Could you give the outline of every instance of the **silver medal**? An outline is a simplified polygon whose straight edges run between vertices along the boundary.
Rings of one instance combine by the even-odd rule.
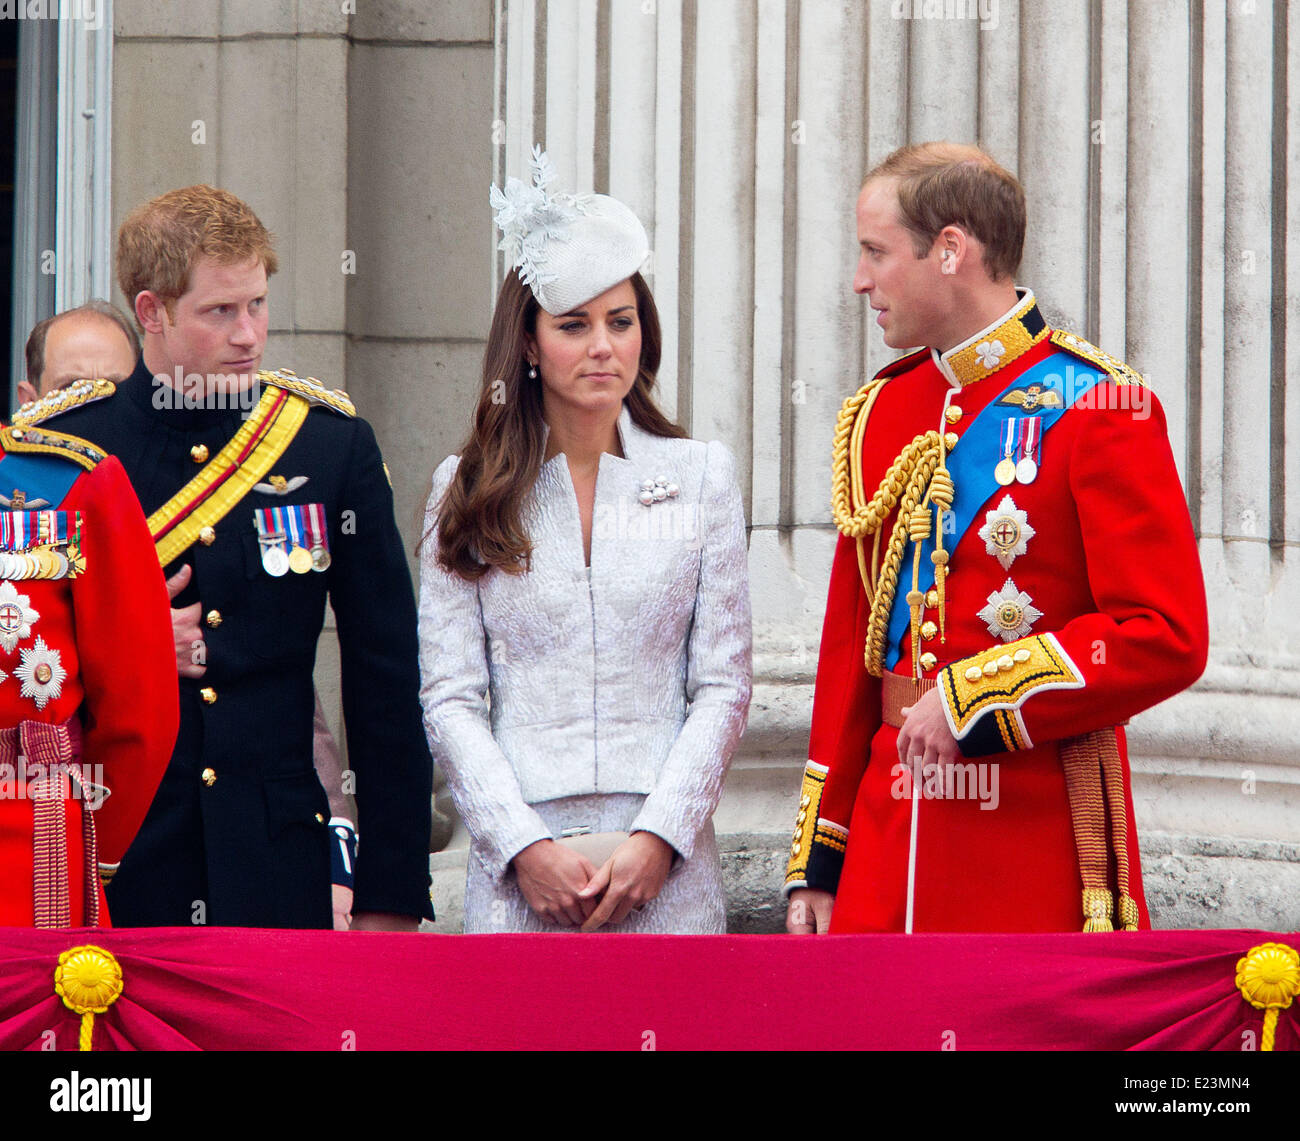
[[[267,573],[275,577],[281,577],[289,571],[289,558],[281,546],[269,546],[263,551],[262,558],[263,565]]]

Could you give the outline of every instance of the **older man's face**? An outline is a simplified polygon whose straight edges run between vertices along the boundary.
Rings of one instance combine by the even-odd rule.
[[[114,322],[106,317],[94,313],[70,315],[54,322],[48,330],[45,343],[44,368],[38,382],[38,395],[42,396],[77,379],[105,379],[120,381],[129,376],[135,367],[136,359],[126,335]]]

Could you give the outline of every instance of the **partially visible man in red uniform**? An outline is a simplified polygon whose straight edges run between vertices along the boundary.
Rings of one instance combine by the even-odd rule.
[[[811,737],[786,883],[789,932],[1107,930],[1150,926],[1142,889],[1123,722],[1193,683],[1204,668],[1208,645],[1205,593],[1197,550],[1159,404],[1134,370],[1073,334],[1048,329],[1031,292],[1013,285],[1024,243],[1024,191],[1014,177],[976,147],[930,142],[898,150],[867,176],[856,210],[861,255],[853,289],[868,298],[888,346],[925,346],[888,366],[844,404],[836,429],[832,505],[839,531],[817,674]]]
[[[79,438],[52,431],[9,427],[0,430],[0,870],[0,925],[58,927],[108,925],[101,882],[110,877],[142,822],[170,757],[179,719],[168,597],[142,510],[120,463]],[[82,381],[48,398],[70,405],[106,381]]]

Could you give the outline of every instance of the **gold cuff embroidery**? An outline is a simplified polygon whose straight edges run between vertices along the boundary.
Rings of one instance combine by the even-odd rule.
[[[1028,747],[1028,739],[1016,711],[1032,693],[1050,689],[1082,688],[1087,683],[1053,634],[1033,636],[985,651],[947,666],[940,675],[942,693],[954,736],[959,740],[963,739],[979,716],[990,711],[1000,711],[996,724],[1009,749]]]
[[[819,810],[828,769],[809,760],[803,774],[798,813],[793,834],[786,877],[786,882],[804,880],[806,875],[814,832],[820,832]]]

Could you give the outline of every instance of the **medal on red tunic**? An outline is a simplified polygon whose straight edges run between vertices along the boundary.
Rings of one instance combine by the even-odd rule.
[[[1027,543],[1037,532],[1029,525],[1026,512],[1018,508],[1010,494],[1005,494],[997,506],[987,511],[984,524],[978,531],[979,537],[985,541],[987,553],[996,558],[1004,569],[1009,569],[1016,558],[1026,553]]]
[[[1018,448],[1018,461],[1015,466],[1015,479],[1022,484],[1029,484],[1035,480],[1038,472],[1037,458],[1041,439],[1041,423],[1038,418],[1032,417],[1020,421]]]
[[[1003,420],[1001,436],[1002,458],[994,468],[994,475],[998,485],[1007,486],[1014,482],[1016,474],[1016,464],[1012,457],[1015,453],[1018,436],[1017,426],[1019,422],[1015,417]]]
[[[36,511],[12,511],[0,513],[0,579],[11,580],[41,579],[52,580],[72,576],[72,567],[58,549],[68,546],[68,516],[66,512],[51,510]]]

